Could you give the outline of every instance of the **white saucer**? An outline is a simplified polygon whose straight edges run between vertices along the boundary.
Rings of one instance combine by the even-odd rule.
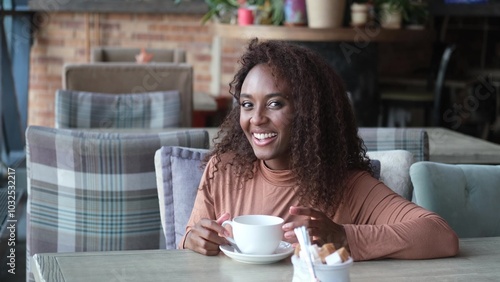
[[[268,264],[276,262],[288,257],[294,252],[293,246],[289,243],[282,241],[274,253],[270,255],[261,255],[245,254],[239,253],[234,251],[233,247],[227,245],[223,245],[219,246],[220,250],[227,256],[235,260],[243,263],[256,264]]]

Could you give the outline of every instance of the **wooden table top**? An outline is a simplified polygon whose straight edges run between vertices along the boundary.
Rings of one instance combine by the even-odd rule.
[[[429,139],[429,149],[430,161],[437,162],[455,164],[500,164],[500,145],[482,139],[467,135],[445,128],[422,128],[427,131]]]
[[[36,281],[174,281],[292,281],[293,267],[289,258],[273,264],[259,265],[239,263],[221,253],[219,256],[208,257],[188,250],[146,250],[142,251],[131,251],[36,254],[31,261]],[[405,281],[500,281],[500,237],[460,239],[460,253],[457,257],[428,260],[384,260],[361,262],[355,262],[350,270],[351,282],[362,281],[376,282]]]

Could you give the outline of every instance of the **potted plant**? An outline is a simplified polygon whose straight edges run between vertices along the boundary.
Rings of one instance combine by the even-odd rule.
[[[247,3],[246,5],[254,7],[255,13],[256,13],[255,18],[255,24],[263,24],[282,25],[284,21],[285,17],[284,12],[284,0],[239,0]]]
[[[213,20],[220,23],[229,23],[233,24],[236,23],[236,16],[239,5],[238,0],[204,0],[208,7],[208,11],[202,18],[202,22],[203,24],[210,20]],[[175,4],[180,4],[183,0],[174,0]]]
[[[378,12],[380,24],[382,28],[393,29],[397,29],[401,28],[402,24],[403,13],[404,13],[407,7],[406,6],[409,1],[407,0],[377,0],[376,5]]]
[[[427,22],[429,18],[429,13],[428,6],[426,1],[412,1],[408,11],[408,16],[405,20],[406,24],[406,28],[413,29],[424,29]]]
[[[244,26],[245,25],[253,25],[255,22],[256,10],[256,6],[254,5],[249,4],[246,0],[239,0],[239,5],[237,17],[238,21],[238,25]]]
[[[404,19],[405,23],[417,22],[421,23],[427,21],[428,15],[426,1],[418,0],[376,0],[376,6],[379,12],[380,25],[384,28],[401,28]]]
[[[367,24],[370,20],[370,13],[373,8],[372,2],[369,0],[353,0],[351,6],[350,5],[351,16],[351,20],[350,22],[351,26],[363,26]]]
[[[210,20],[221,23],[228,23],[235,24],[238,12],[240,8],[253,10],[255,19],[254,24],[268,24],[281,25],[284,21],[284,0],[204,0],[208,7],[208,11],[202,18],[202,23],[205,23]],[[180,4],[184,0],[174,0],[176,4]]]
[[[284,24],[288,26],[303,26],[307,25],[306,0],[284,0],[284,15],[285,17]]]

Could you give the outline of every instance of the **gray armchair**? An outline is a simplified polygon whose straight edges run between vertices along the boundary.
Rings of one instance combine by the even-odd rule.
[[[465,164],[459,165],[430,162],[420,162],[412,165],[410,169],[411,180],[414,187],[415,203],[431,211],[435,212],[444,218],[461,238],[482,237],[500,236],[500,166]]]
[[[191,65],[187,64],[165,63],[151,63],[147,64],[127,63],[87,63],[85,64],[68,64],[63,67],[63,89],[68,90],[114,94],[140,93],[178,90],[180,97],[180,127],[192,127],[193,99],[193,69]]]
[[[29,126],[26,132],[28,205],[27,220],[27,258],[37,253],[58,252],[77,252],[146,249],[158,249],[163,246],[163,242],[155,176],[154,156],[156,150],[162,146],[182,146],[196,148],[208,148],[209,142],[207,132],[199,129],[152,133],[131,133],[49,128],[37,126]],[[28,262],[27,270],[28,282],[33,280]]]
[[[136,94],[106,94],[68,90],[58,90],[56,93],[55,106],[55,128],[160,128],[180,127],[180,99],[178,91],[167,91],[151,92]]]

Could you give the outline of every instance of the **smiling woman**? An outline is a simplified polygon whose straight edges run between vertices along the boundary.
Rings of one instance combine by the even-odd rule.
[[[458,253],[458,237],[441,217],[420,207],[400,196],[374,177],[363,142],[359,137],[355,117],[342,80],[323,58],[309,49],[281,41],[260,41],[253,39],[240,60],[241,65],[230,85],[230,91],[241,106],[233,108],[221,126],[220,140],[216,139],[213,150],[207,154],[205,168],[185,235],[178,246],[208,255],[217,255],[220,245],[228,244],[225,237],[231,234],[220,225],[231,217],[248,214],[274,215],[283,218],[283,240],[296,245],[295,228],[305,226],[315,244],[333,243],[337,249],[344,247],[349,250],[354,261],[387,258],[419,259],[452,256]]]

